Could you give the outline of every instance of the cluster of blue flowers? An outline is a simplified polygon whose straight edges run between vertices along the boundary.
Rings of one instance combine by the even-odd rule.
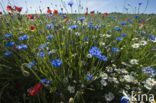
[[[57,60],[50,60],[51,64],[55,67],[58,67],[62,65],[62,61],[59,59],[55,59]]]
[[[101,53],[102,53],[100,49],[95,46],[93,46],[89,51],[89,52],[92,56],[96,56],[99,60],[106,61],[107,61],[107,57],[106,56],[102,56]]]
[[[24,41],[22,40],[26,40],[29,39],[29,35],[24,35],[20,37],[17,39]]]
[[[17,45],[16,48],[20,50],[23,49],[27,49],[28,48],[26,44],[20,44],[22,45]]]

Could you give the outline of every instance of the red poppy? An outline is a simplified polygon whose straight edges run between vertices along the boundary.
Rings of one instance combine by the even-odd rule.
[[[94,14],[91,14],[91,16],[94,16]]]
[[[35,26],[30,26],[30,30],[35,30]]]
[[[108,14],[106,11],[105,15],[107,16]]]
[[[40,15],[36,15],[36,18],[40,17],[38,16]]]
[[[48,8],[47,13],[51,14],[52,12],[53,11],[49,9]]]
[[[2,12],[0,10],[0,15],[2,15]]]
[[[54,10],[53,15],[58,14],[58,10]]]
[[[14,10],[9,4],[7,7],[8,12],[9,11],[13,11]]]
[[[89,12],[92,14],[95,12],[93,11]]]
[[[69,20],[65,19],[64,22],[67,22]]]
[[[23,11],[22,10],[22,8],[20,7],[15,6],[15,9],[19,12]]]
[[[87,14],[89,13],[85,12],[85,16],[89,15]]]
[[[29,15],[29,19],[34,19],[34,16],[29,14],[28,17]]]
[[[39,83],[35,85],[29,92],[30,95],[33,96],[34,96],[40,93],[41,91],[41,87],[43,87],[43,84],[41,83]]]
[[[102,13],[101,18],[104,18],[104,14],[103,15]]]

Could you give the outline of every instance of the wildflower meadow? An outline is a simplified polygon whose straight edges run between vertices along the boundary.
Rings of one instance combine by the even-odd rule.
[[[31,14],[33,13],[22,12],[25,6],[13,4],[8,4],[4,7],[3,2],[0,3],[3,9],[0,12],[0,103],[156,103],[156,68],[156,14],[145,14],[140,12],[139,9],[143,4],[142,2],[138,2],[137,6],[139,12],[130,14],[131,13],[116,13],[118,12],[108,13],[107,11],[99,12],[95,10],[91,10],[88,8],[77,8],[85,11],[82,13],[75,12],[73,8],[77,3],[76,1],[60,0],[67,5],[58,10],[51,7],[45,7],[46,11],[39,9],[41,13]],[[69,8],[69,12],[66,12],[66,8]]]

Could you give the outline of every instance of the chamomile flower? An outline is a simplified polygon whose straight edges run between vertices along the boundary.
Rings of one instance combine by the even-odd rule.
[[[151,86],[152,86],[156,85],[156,83],[155,79],[151,78],[148,78],[146,81],[147,84]]]
[[[92,55],[91,54],[87,54],[87,58],[92,58]]]
[[[75,93],[75,87],[73,86],[68,86],[68,90],[71,94],[74,93]]]
[[[132,64],[138,64],[138,60],[134,59],[131,59],[130,62]]]
[[[105,73],[101,73],[101,78],[105,80],[106,79],[108,79],[108,75]]]
[[[143,40],[141,40],[140,43],[140,45],[144,45],[143,46],[147,44],[147,42]]]
[[[113,70],[113,68],[109,66],[107,67],[106,68],[107,72],[112,72]]]
[[[124,75],[124,80],[127,82],[132,82],[134,79],[134,77],[130,75]]]
[[[102,46],[104,46],[106,44],[103,42],[98,43]]]
[[[105,98],[107,102],[109,102],[113,100],[114,98],[114,94],[110,92],[107,94],[105,94]]]
[[[145,84],[144,87],[149,90],[153,89],[151,88],[153,87],[147,84]]]
[[[103,86],[106,86],[107,84],[107,82],[103,79],[100,81]]]
[[[136,43],[131,46],[134,48],[139,48],[139,44],[137,43]]]

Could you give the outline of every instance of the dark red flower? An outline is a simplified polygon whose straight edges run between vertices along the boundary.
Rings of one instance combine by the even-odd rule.
[[[65,19],[64,22],[67,22],[68,20],[69,19]]]
[[[47,13],[51,14],[52,12],[53,11],[49,9],[48,8]]]
[[[58,10],[54,10],[53,15],[58,14]]]
[[[89,13],[85,12],[85,16],[89,15],[87,14]]]
[[[15,9],[19,12],[23,11],[22,10],[22,8],[20,7],[15,6]]]
[[[40,17],[38,16],[40,15],[36,15],[36,18]]]
[[[106,11],[105,15],[107,16],[108,14]]]
[[[41,93],[41,87],[43,87],[43,84],[41,83],[39,83],[35,85],[29,92],[30,95],[33,96],[37,95],[37,94]]]
[[[7,7],[8,12],[9,11],[13,11],[14,10],[9,4]]]
[[[30,26],[30,30],[35,30],[35,26]]]
[[[29,19],[34,19],[34,16],[29,14],[28,17],[29,15]]]
[[[93,11],[89,12],[92,14],[95,12]]]
[[[143,20],[142,19],[142,23],[145,24],[145,21]]]
[[[0,10],[0,15],[2,15],[2,12]]]
[[[91,16],[94,16],[94,14],[91,14]]]
[[[104,14],[103,15],[102,13],[101,18],[104,18]]]

